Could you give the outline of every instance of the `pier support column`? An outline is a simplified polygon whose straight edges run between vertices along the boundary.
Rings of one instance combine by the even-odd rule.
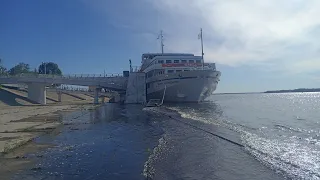
[[[60,91],[57,92],[58,96],[58,102],[61,102],[62,101],[62,97],[60,96],[62,96],[62,92]]]
[[[28,97],[29,99],[43,105],[47,104],[46,103],[46,86],[45,84],[37,83],[29,83],[28,86]]]
[[[99,88],[95,88],[94,95],[94,104],[99,104]]]

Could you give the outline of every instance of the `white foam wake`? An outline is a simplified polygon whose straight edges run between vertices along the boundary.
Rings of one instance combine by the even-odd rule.
[[[283,174],[293,179],[313,179],[315,180],[320,179],[320,151],[318,142],[309,144],[310,140],[298,138],[294,136],[286,137],[285,136],[272,139],[271,137],[265,136],[261,132],[262,130],[267,131],[267,128],[261,128],[254,131],[248,127],[231,122],[224,119],[212,119],[209,117],[204,117],[196,111],[191,109],[186,110],[175,107],[168,107],[169,109],[177,111],[184,118],[200,121],[204,123],[217,125],[234,131],[240,133],[242,142],[245,147],[245,150],[262,163],[274,170]],[[299,130],[303,132],[305,130]]]
[[[164,152],[168,152],[169,148],[167,145],[167,141],[166,140],[168,137],[165,135],[159,139],[159,141],[158,145],[154,148],[152,152],[150,152],[150,155],[148,159],[145,163],[144,166],[143,175],[147,178],[151,178],[151,180],[154,176],[155,172],[154,164],[162,157],[163,157],[161,153]]]

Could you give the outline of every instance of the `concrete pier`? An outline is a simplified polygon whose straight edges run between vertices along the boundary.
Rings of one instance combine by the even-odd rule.
[[[127,85],[126,94],[121,98],[126,101],[124,102],[127,104],[145,103],[146,101],[146,82],[145,73],[141,72],[132,72],[129,77]]]
[[[37,83],[30,83],[26,84],[28,85],[28,97],[29,99],[43,105],[47,104],[46,103],[46,88],[45,84]]]

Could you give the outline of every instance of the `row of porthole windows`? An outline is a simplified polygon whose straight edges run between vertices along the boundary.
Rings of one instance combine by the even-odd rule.
[[[183,71],[190,71],[187,69],[184,70],[167,70],[167,73],[182,72]]]
[[[182,72],[185,71],[183,72],[190,71],[189,69],[183,69],[185,70],[179,69],[181,70],[166,70],[167,74]],[[149,78],[153,76],[154,76],[153,72],[149,72],[148,74],[147,72],[147,78]],[[165,72],[164,71],[160,71],[155,74],[156,76],[159,75],[165,74]]]
[[[179,62],[184,63],[201,63],[201,60],[164,60],[166,61],[162,60],[158,60],[158,64],[163,64],[164,63],[169,64],[173,62],[174,63],[181,63]]]

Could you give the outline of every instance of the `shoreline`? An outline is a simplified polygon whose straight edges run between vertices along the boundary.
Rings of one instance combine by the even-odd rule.
[[[63,121],[65,125],[51,133],[41,136],[24,147],[35,145],[42,145],[35,153],[27,153],[25,157],[19,157],[18,161],[13,158],[18,154],[12,154],[13,161],[23,163],[19,171],[18,165],[14,166],[15,171],[11,172],[7,171],[6,177],[14,179],[43,179],[47,178],[58,179],[116,179],[122,176],[126,179],[144,179],[143,173],[144,165],[150,155],[150,150],[157,146],[163,133],[162,128],[156,125],[158,123],[156,119],[148,119],[153,116],[141,110],[142,105],[133,105],[123,106],[119,104],[109,103],[90,111],[78,111],[64,114]],[[33,161],[28,165],[27,160]],[[99,169],[103,166],[103,170]],[[13,163],[8,163],[9,166]]]
[[[41,105],[29,106],[7,107],[0,109],[0,162],[1,160],[0,169],[0,173],[4,177],[9,177],[18,171],[25,168],[28,164],[32,163],[33,160],[26,157],[26,154],[34,153],[53,146],[52,144],[42,144],[33,142],[33,140],[45,134],[57,134],[61,128],[65,125],[62,120],[62,114],[75,112],[81,110],[91,110],[101,106],[103,104],[96,105],[89,103],[71,103],[69,104],[62,104],[39,106]]]
[[[65,105],[43,106],[25,106],[13,108],[7,108],[0,110],[0,153],[4,154],[17,147],[31,140],[40,135],[38,134],[46,130],[54,129],[61,124],[59,112],[64,111],[73,111],[80,110],[84,106],[91,104],[75,104],[73,105]]]

